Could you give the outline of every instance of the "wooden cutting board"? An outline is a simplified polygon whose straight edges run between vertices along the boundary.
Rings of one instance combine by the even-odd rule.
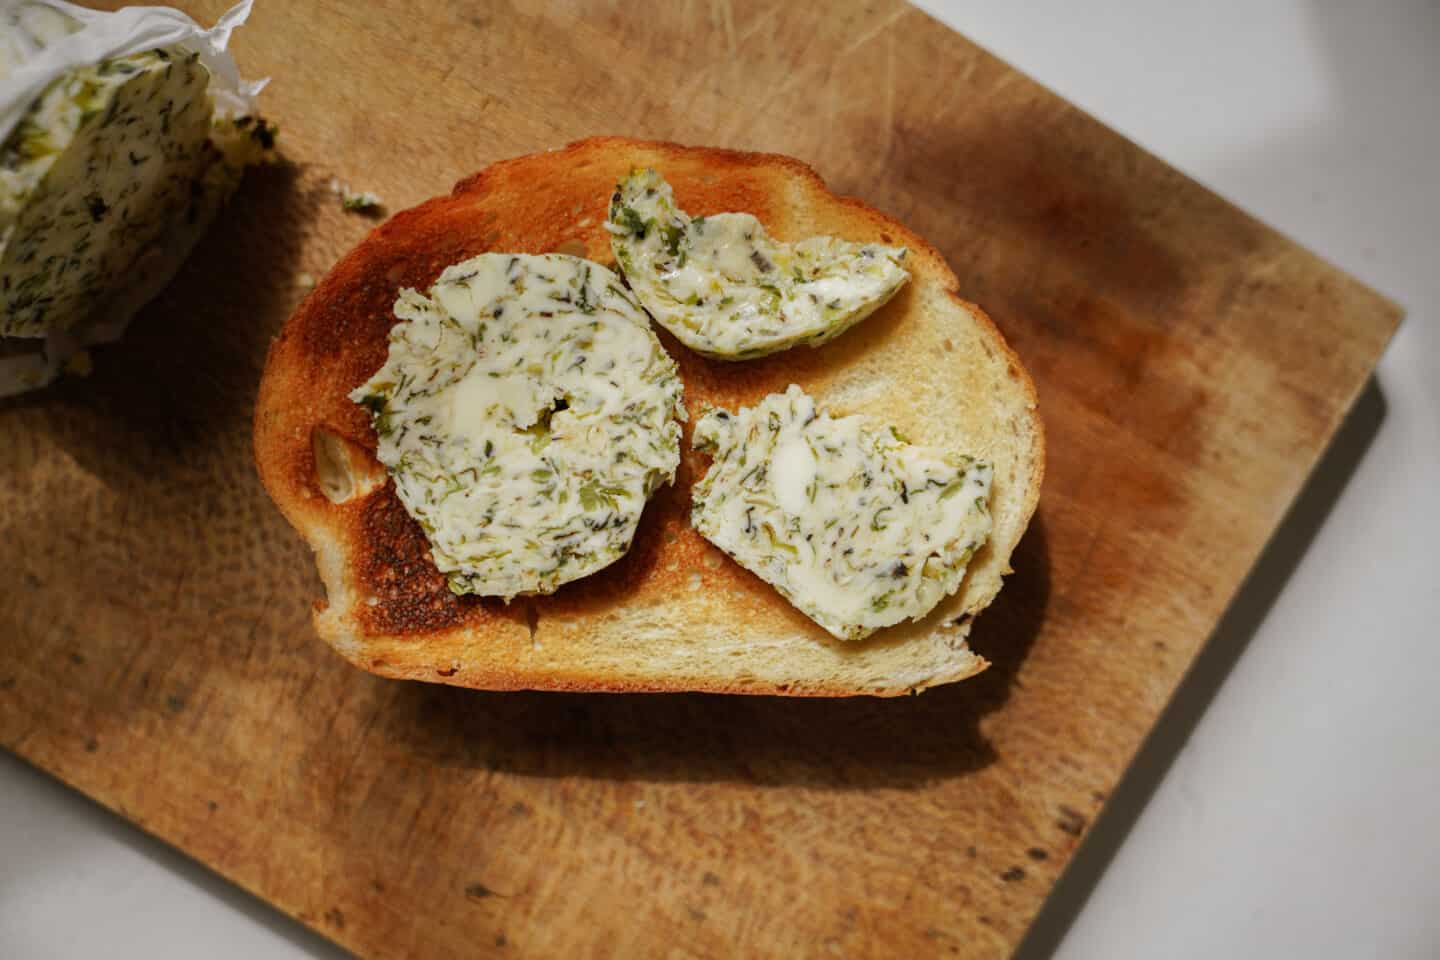
[[[247,72],[274,77],[263,103],[281,127],[286,165],[257,172],[173,285],[86,379],[0,406],[0,742],[354,951],[372,956],[999,956],[1012,950],[1370,372],[1400,316],[1396,307],[1208,192],[918,11],[890,0],[817,12],[806,4],[751,2],[495,4],[380,1],[262,4],[235,44]],[[380,192],[394,210],[419,202],[493,160],[608,132],[788,153],[812,163],[828,181],[909,223],[950,258],[966,295],[989,310],[1036,377],[1051,440],[1043,502],[997,605],[977,622],[971,643],[996,665],[979,679],[906,700],[817,702],[696,696],[497,695],[381,680],[350,668],[312,636],[308,615],[321,590],[307,551],[263,495],[250,461],[250,412],[267,342],[316,277],[372,225],[338,209],[330,178]],[[213,21],[224,0],[206,0],[192,12]]]

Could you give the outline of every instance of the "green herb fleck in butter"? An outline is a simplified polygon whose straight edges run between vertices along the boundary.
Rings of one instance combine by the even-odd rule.
[[[993,473],[991,465],[956,453],[909,444],[893,430],[871,431],[858,416],[835,418],[817,409],[813,400],[795,385],[735,414],[714,409],[701,418],[693,434],[697,449],[711,452],[713,463],[694,491],[692,522],[702,535],[783,594],[792,604],[838,638],[854,640],[905,619],[919,619],[959,587],[971,558],[990,535],[988,501]]]
[[[611,201],[608,224],[615,256],[641,304],[663,326],[688,347],[709,357],[736,360],[766,355],[803,343],[817,347],[847,330],[885,304],[910,277],[903,265],[906,248],[855,243],[832,237],[813,237],[790,245],[773,241],[757,218],[747,213],[724,213],[694,219],[676,205],[670,185],[654,170],[636,170],[619,183]]]
[[[682,389],[676,368],[616,275],[599,265],[571,256],[485,254],[447,268],[426,296],[406,288],[397,299],[387,362],[350,397],[371,411],[378,438],[378,458],[388,469],[402,503],[427,534],[437,567],[448,576],[451,591],[509,598],[519,594],[545,593],[609,565],[628,550],[648,496],[671,479],[678,464]]]

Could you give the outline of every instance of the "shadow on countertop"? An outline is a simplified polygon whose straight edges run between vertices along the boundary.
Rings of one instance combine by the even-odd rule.
[[[80,877],[89,873],[91,880],[81,885],[82,903],[96,902],[95,877],[107,875],[110,869],[83,862],[111,842],[175,879],[234,916],[231,925],[249,922],[262,927],[274,940],[291,949],[273,955],[303,955],[321,960],[341,960],[352,955],[298,923],[278,909],[89,798],[7,752],[0,749],[0,783],[17,791],[10,799],[20,802],[31,801],[46,812],[35,820],[42,828],[30,834],[0,831],[5,858],[0,867],[0,903],[5,901],[6,886],[32,884],[35,876],[60,871]],[[148,884],[146,906],[161,903]],[[99,942],[92,933],[78,939],[80,945]],[[16,942],[0,932],[0,948]],[[134,929],[131,919],[121,924],[117,932]],[[177,906],[189,903],[182,891]],[[157,936],[148,941],[151,945],[164,940]],[[66,825],[63,831],[50,827]]]

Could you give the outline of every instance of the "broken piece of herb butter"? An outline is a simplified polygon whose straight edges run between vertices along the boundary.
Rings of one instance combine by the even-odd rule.
[[[961,585],[968,563],[990,535],[988,502],[993,472],[991,465],[957,453],[909,444],[894,430],[873,430],[858,416],[835,418],[817,409],[814,400],[795,385],[735,413],[715,409],[702,416],[694,431],[695,447],[712,453],[712,465],[693,491],[692,522],[700,533],[746,568],[774,586],[792,604],[839,639],[855,640],[901,620],[921,618]]]
[[[740,360],[769,354],[803,343],[817,347],[844,332],[885,304],[910,277],[903,265],[907,249],[819,236],[788,244],[771,240],[762,224],[750,213],[725,213],[693,218],[676,205],[671,186],[653,169],[635,170],[618,184],[611,201],[607,224],[615,256],[637,298],[653,317],[690,349],[715,359]]]

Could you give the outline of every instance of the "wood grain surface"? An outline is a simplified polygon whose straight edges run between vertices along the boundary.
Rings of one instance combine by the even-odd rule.
[[[362,955],[392,957],[1002,956],[1011,951],[1361,387],[1398,320],[1399,310],[922,14],[895,1],[820,5],[753,3],[316,3],[263,2],[235,45],[248,73],[273,76],[264,107],[281,124],[285,164],[255,173],[176,281],[85,379],[0,406],[0,743]],[[966,294],[990,311],[1037,380],[1050,443],[1043,502],[997,604],[977,621],[971,644],[996,665],[978,679],[902,701],[479,693],[378,679],[348,666],[312,636],[309,610],[321,591],[309,554],[262,493],[248,454],[251,407],[266,345],[306,288],[372,224],[340,211],[330,178],[377,191],[397,210],[440,192],[487,163],[601,132],[788,153],[928,237],[952,262]],[[186,4],[209,21],[224,1]]]

